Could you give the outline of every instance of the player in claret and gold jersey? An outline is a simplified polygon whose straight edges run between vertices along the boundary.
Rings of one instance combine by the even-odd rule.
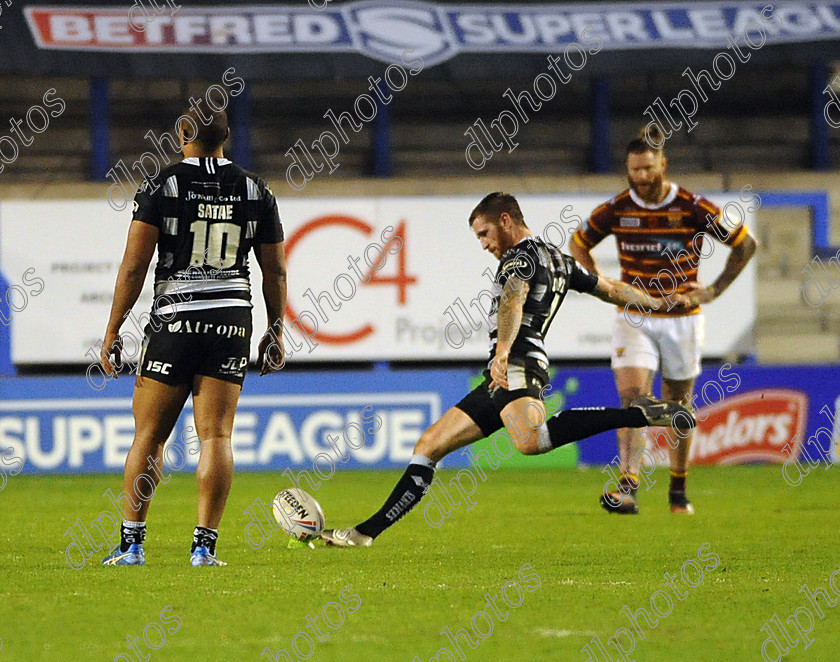
[[[636,397],[650,393],[656,371],[662,371],[662,399],[691,403],[695,379],[700,374],[704,321],[699,304],[708,303],[720,296],[742,271],[756,250],[757,243],[741,220],[722,219],[721,210],[708,200],[666,180],[667,159],[661,146],[665,141],[650,136],[661,147],[653,148],[641,134],[628,144],[626,162],[629,188],[594,210],[587,222],[573,237],[569,251],[581,265],[593,273],[598,273],[590,250],[610,234],[615,235],[623,282],[637,286],[653,296],[666,297],[676,293],[689,295],[691,305],[688,309],[668,305],[646,315],[635,315],[632,310],[619,310],[614,324],[611,363],[619,395],[624,406]],[[639,482],[639,462],[644,440],[639,430],[626,428],[618,430],[619,450],[622,473],[620,491],[601,494],[601,504],[608,511],[629,514],[638,513],[636,493]],[[671,475],[669,498],[671,512],[692,514],[694,509],[686,496],[686,477],[692,429],[683,436],[668,430]],[[704,252],[703,243],[713,238],[729,246],[731,252],[723,270],[711,285],[705,286],[697,281],[699,264]]]

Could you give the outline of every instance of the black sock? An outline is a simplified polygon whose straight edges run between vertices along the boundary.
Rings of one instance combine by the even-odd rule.
[[[648,422],[640,409],[635,407],[621,408],[591,407],[593,408],[574,408],[562,411],[548,420],[547,425],[552,445],[555,448],[592,436],[601,432],[625,427],[636,428],[648,426]]]
[[[123,521],[121,528],[121,533],[120,552],[127,552],[131,544],[143,544],[146,536],[146,526],[145,522],[133,522]]]
[[[670,483],[669,492],[685,492],[686,488],[685,486],[686,482],[687,472],[677,472],[671,468],[670,473]]]
[[[203,546],[207,548],[211,556],[215,556],[215,552],[216,542],[218,538],[218,530],[211,529],[206,527],[196,526],[194,530],[194,535],[191,549],[191,553],[195,551],[196,547]]]
[[[404,473],[380,510],[368,519],[355,527],[362,534],[375,538],[386,529],[395,523],[417,505],[430,486],[434,475],[434,464],[427,458],[421,455],[414,455]]]

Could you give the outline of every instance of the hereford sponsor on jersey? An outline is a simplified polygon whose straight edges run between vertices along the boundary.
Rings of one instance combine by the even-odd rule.
[[[663,249],[663,244],[659,242],[634,242],[622,240],[620,243],[620,250],[628,252],[659,253],[661,253]]]
[[[781,449],[796,436],[800,445],[805,432],[808,404],[808,394],[798,390],[778,388],[749,391],[739,395],[731,396],[714,405],[700,409],[690,455],[691,464],[731,464],[755,462],[767,462],[783,464],[789,456]]]

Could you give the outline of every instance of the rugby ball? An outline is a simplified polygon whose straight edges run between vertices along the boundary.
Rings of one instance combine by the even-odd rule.
[[[324,514],[318,502],[310,495],[302,490],[295,488],[280,491],[272,501],[272,508],[274,516],[281,529],[297,540],[306,541],[319,537],[324,528],[325,522]]]

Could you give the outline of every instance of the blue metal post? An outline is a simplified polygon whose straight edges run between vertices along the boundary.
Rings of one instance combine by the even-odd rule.
[[[609,172],[610,164],[610,112],[609,107],[610,97],[609,81],[604,78],[594,78],[592,82],[591,160],[593,173],[599,174]]]
[[[824,109],[826,102],[831,98],[822,92],[830,82],[828,69],[824,62],[819,62],[811,66],[811,121],[810,125],[811,157],[811,167],[816,170],[825,170],[829,169],[830,156],[829,127],[824,116]]]
[[[250,138],[251,130],[251,107],[249,89],[246,85],[241,93],[231,99],[231,130],[233,141],[233,153],[232,160],[240,166],[246,169],[252,169],[252,155]]]
[[[6,296],[10,283],[6,281],[1,271],[0,274],[0,376],[5,376],[14,375],[16,371],[11,359],[11,338],[12,311],[8,305]]]
[[[391,155],[391,125],[390,106],[382,104],[377,98],[377,114],[373,121],[371,133],[372,174],[377,177],[387,178],[393,175]],[[385,93],[389,92],[387,87]]]
[[[107,172],[110,168],[110,137],[109,96],[109,84],[107,79],[102,77],[91,77],[89,86],[90,102],[91,167],[91,176],[94,181],[105,181]]]

